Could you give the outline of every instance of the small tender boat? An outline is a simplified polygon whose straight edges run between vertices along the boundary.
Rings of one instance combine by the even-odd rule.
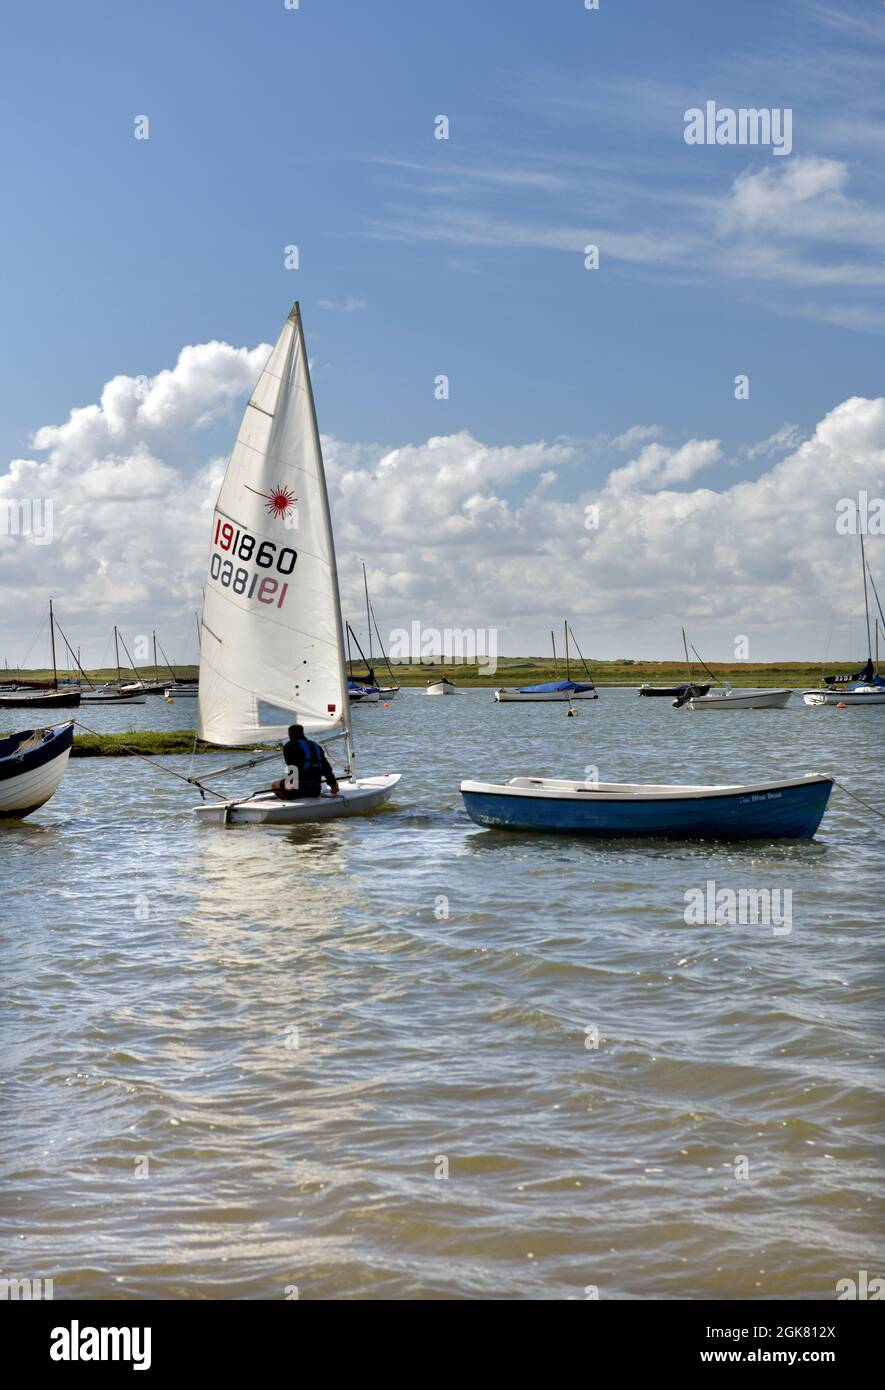
[[[709,684],[684,683],[667,687],[653,687],[645,683],[639,687],[639,695],[647,697],[669,697],[673,698],[686,697],[700,697],[706,695],[711,688]]]
[[[429,680],[426,685],[425,690],[425,695],[452,695],[456,693],[456,688],[454,684],[444,677],[437,680]]]
[[[461,791],[468,814],[480,826],[518,831],[540,831],[587,835],[635,835],[683,838],[779,838],[806,839],[814,836],[823,816],[834,781],[825,774],[807,774],[801,778],[746,785],[689,785],[593,783],[545,778],[517,777],[506,783],[462,782]]]
[[[681,698],[673,702],[675,706],[687,708],[693,711],[706,710],[732,711],[743,709],[781,709],[786,706],[793,692],[788,688],[749,691],[735,689],[727,686],[720,690],[714,690],[705,695],[697,697]]]
[[[104,693],[98,692],[93,694],[81,696],[81,703],[95,705],[112,704],[142,705],[146,702],[143,698],[121,691],[113,691]]]
[[[290,725],[300,724],[307,735],[342,741],[344,769],[338,780],[339,792],[282,801],[268,788],[242,798],[222,797],[194,808],[199,819],[210,824],[289,825],[371,813],[387,802],[401,775],[356,777],[343,626],[328,494],[300,311],[295,303],[246,406],[212,519],[212,544],[201,625],[197,737],[215,745],[244,747],[285,739]],[[294,534],[284,523],[297,501],[300,527]],[[224,770],[192,779],[206,797],[203,783]],[[280,756],[273,752],[242,766]]]
[[[177,684],[165,686],[164,695],[167,700],[178,698],[198,698],[199,694],[199,688],[197,683],[175,683]]]
[[[21,819],[35,811],[53,796],[61,782],[73,742],[74,722],[69,721],[58,726],[36,729],[10,735],[0,739],[0,818]]]

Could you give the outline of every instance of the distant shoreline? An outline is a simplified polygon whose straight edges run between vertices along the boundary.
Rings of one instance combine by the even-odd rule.
[[[459,688],[489,689],[535,684],[565,677],[564,662],[555,666],[551,658],[501,657],[493,674],[487,674],[482,665],[455,662],[394,664],[392,678],[383,662],[375,662],[375,675],[381,684],[395,683],[405,688],[421,688],[430,681],[445,677]],[[822,673],[848,675],[862,666],[862,657],[853,662],[709,662],[709,670],[718,680],[740,687],[762,687],[780,686],[796,688],[819,685]],[[685,661],[608,660],[587,660],[594,684],[599,687],[622,688],[679,684],[687,679]],[[0,672],[0,684],[20,680],[29,682],[50,681],[52,673],[44,669]],[[86,677],[96,685],[117,681],[116,669],[87,670]],[[198,676],[197,666],[176,667],[178,681],[194,681]],[[573,680],[588,679],[581,662],[572,662],[569,671]],[[693,662],[693,680],[707,683],[710,677],[702,666]],[[144,680],[170,679],[161,672],[157,676],[145,669],[140,674]],[[365,667],[354,665],[355,674],[365,674]],[[123,672],[123,682],[133,680],[132,673]],[[60,679],[71,678],[60,673]]]

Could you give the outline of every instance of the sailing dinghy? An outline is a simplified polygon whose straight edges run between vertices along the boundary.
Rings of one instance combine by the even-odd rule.
[[[803,691],[803,702],[809,706],[863,707],[873,705],[885,705],[885,677],[879,674],[878,649],[879,621],[875,619],[876,655],[875,665],[873,660],[869,600],[867,585],[868,576],[881,617],[882,611],[873,576],[865,557],[863,532],[860,536],[861,558],[865,612],[865,625],[869,654],[863,668],[848,676],[823,676],[821,689],[807,689]]]
[[[344,742],[346,767],[335,796],[324,787],[321,796],[283,802],[269,790],[194,808],[201,820],[215,824],[256,823],[286,825],[373,812],[388,800],[401,775],[355,776],[344,640],[329,503],[300,311],[296,302],[248,403],[217,501],[212,523],[210,559],[202,614],[197,736],[208,743],[238,747],[286,739],[288,726],[299,722],[310,736],[326,735],[325,748],[336,738]]]
[[[496,703],[537,702],[558,702],[571,704],[573,700],[594,700],[599,698],[586,663],[578,647],[579,654],[588,678],[587,683],[572,681],[570,670],[569,643],[570,626],[566,620],[564,627],[566,679],[521,687],[514,689],[500,688],[495,690],[494,699]],[[551,631],[554,668],[558,668],[554,633]]]

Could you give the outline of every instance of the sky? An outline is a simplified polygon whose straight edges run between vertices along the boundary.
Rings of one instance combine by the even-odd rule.
[[[212,504],[244,402],[294,298],[301,301],[327,462],[344,610],[358,620],[364,558],[381,629],[494,630],[499,653],[543,653],[550,628],[569,618],[584,651],[599,657],[676,657],[683,623],[707,660],[863,657],[858,540],[835,525],[840,499],[885,496],[885,83],[885,8],[875,0],[745,0],[738,6],[695,0],[448,1],[444,6],[403,0],[194,0],[145,6],[50,1],[6,14],[0,111],[2,307],[0,367],[0,661],[45,663],[45,635],[33,645],[50,593],[85,663],[106,661],[114,622],[132,645],[155,627],[175,660],[193,660]],[[706,107],[790,112],[789,142],[687,144],[685,112]],[[52,536],[3,534],[3,503],[52,504]],[[867,551],[885,593],[885,564],[873,521]]]

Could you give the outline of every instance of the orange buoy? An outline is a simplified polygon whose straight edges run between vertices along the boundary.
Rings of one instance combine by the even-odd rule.
[[[839,709],[843,709],[847,708],[847,704],[844,702],[838,702],[835,707]]]

